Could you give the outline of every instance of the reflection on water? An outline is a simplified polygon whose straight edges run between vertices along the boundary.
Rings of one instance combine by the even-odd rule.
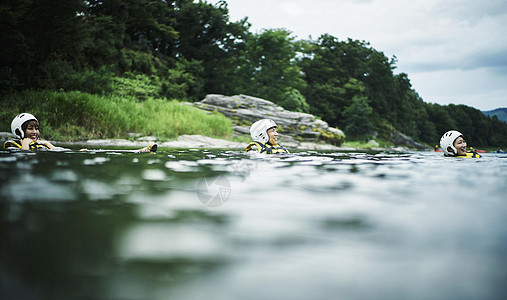
[[[160,149],[157,154],[114,152],[83,153],[79,152],[39,153],[0,151],[0,299],[67,299],[71,298],[114,299],[384,299],[498,299],[505,295],[507,278],[507,155],[485,154],[482,159],[461,159],[445,158],[436,153],[341,152],[337,153],[303,152],[288,156],[260,157],[224,150],[198,150]]]

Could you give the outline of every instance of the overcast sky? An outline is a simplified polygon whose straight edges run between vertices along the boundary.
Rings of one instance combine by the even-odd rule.
[[[284,28],[292,32],[297,39],[318,38],[321,34],[328,33],[342,40],[349,38],[368,41],[374,49],[383,52],[390,59],[394,54],[398,60],[396,73],[407,73],[413,87],[426,102],[438,103],[443,105],[451,103],[468,105],[483,110],[488,110],[501,107],[507,107],[507,0],[254,0],[226,0],[228,4],[230,20],[235,21],[247,17],[252,26],[252,32],[259,32],[263,29]]]

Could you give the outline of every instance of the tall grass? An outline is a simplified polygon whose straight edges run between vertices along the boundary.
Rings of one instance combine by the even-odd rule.
[[[227,138],[232,137],[232,126],[230,120],[223,115],[206,113],[196,108],[174,100],[170,101],[162,99],[149,99],[139,103],[134,97],[102,96],[79,92],[29,91],[12,94],[3,99],[0,105],[0,125],[1,131],[10,131],[10,124],[14,116],[21,112],[29,112],[35,115],[40,123],[44,138],[59,140],[70,140],[94,138],[126,138],[129,132],[139,133],[143,135],[153,135],[163,139],[171,139],[183,134],[197,134],[214,137]]]

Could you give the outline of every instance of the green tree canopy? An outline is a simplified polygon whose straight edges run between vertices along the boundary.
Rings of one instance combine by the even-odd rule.
[[[347,124],[344,129],[347,136],[351,136],[357,138],[361,138],[366,137],[373,130],[373,126],[370,120],[370,117],[373,111],[371,107],[368,105],[368,101],[366,97],[362,97],[354,96],[350,105],[344,109],[343,114],[345,123]]]
[[[239,66],[238,77],[241,81],[235,90],[240,93],[244,93],[263,98],[278,103],[286,99],[288,94],[292,93],[295,89],[299,91],[304,88],[305,82],[302,77],[301,70],[296,61],[297,50],[298,50],[290,31],[283,29],[264,30],[262,33],[250,35],[246,42],[245,49],[242,53],[243,59]]]

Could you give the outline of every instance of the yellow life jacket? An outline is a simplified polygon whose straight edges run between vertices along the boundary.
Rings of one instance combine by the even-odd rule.
[[[22,149],[22,144],[21,140],[17,139],[13,140],[9,140],[4,143],[4,148],[10,148],[12,147]],[[47,150],[49,149],[46,145],[38,143],[34,141],[32,141],[29,145],[29,150]]]
[[[467,152],[466,155],[458,155],[458,157],[474,158],[479,158],[482,156],[479,153],[475,152],[471,151],[473,152]]]
[[[465,154],[467,155],[458,155],[457,157],[475,158],[481,158],[481,155],[475,152],[471,151],[470,151]]]
[[[275,146],[272,145],[268,143],[264,144],[259,142],[252,142],[246,146],[246,151],[253,151],[257,150],[258,153],[268,154],[289,153],[290,153],[289,150],[285,149],[284,147],[279,145]]]

